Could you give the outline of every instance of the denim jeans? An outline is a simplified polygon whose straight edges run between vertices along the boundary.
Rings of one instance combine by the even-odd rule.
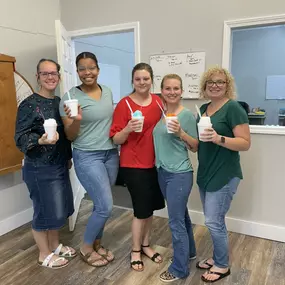
[[[85,151],[74,149],[73,154],[74,165],[76,174],[81,184],[87,192],[89,196],[92,200],[94,205],[92,213],[88,220],[86,230],[84,236],[84,243],[92,245],[95,240],[102,238],[104,226],[111,214],[113,203],[111,188],[111,186],[115,184],[119,166],[119,159],[117,149],[97,151]]]
[[[216,266],[220,268],[227,268],[229,265],[229,250],[227,230],[225,222],[225,216],[229,209],[233,197],[237,190],[241,178],[234,177],[223,187],[217,191],[213,192],[207,192],[201,188],[199,189],[205,217],[205,224],[208,228],[210,232],[213,243],[213,259]]]
[[[171,230],[173,247],[174,252],[173,261],[168,269],[170,273],[179,278],[186,278],[189,274],[189,257],[196,256],[196,250],[192,226],[188,211],[187,205],[193,182],[193,172],[175,173],[168,172],[162,168],[158,168],[158,178],[160,187],[167,204],[169,219],[169,225]]]

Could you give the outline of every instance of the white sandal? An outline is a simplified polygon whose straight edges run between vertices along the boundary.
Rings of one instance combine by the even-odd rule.
[[[54,250],[54,254],[55,254],[61,257],[72,258],[76,256],[77,254],[76,252],[72,253],[72,249],[70,247],[66,246],[65,247],[67,250],[64,252],[61,251],[61,250],[63,246],[63,244],[59,244],[59,246]]]
[[[43,262],[38,261],[38,265],[48,268],[55,269],[57,269],[65,267],[70,263],[68,262],[64,264],[59,265],[55,265],[53,264],[59,261],[63,261],[67,259],[64,259],[66,258],[60,257],[52,261],[51,260],[51,259],[55,253],[52,253],[50,254],[45,258]]]

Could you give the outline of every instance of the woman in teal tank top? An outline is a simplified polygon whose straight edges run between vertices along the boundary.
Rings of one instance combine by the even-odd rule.
[[[189,215],[187,205],[193,182],[193,170],[191,162],[188,155],[188,149],[193,152],[197,151],[198,143],[197,134],[196,121],[192,113],[181,105],[181,96],[183,91],[182,80],[177,74],[169,74],[164,77],[161,84],[161,92],[166,108],[166,112],[156,126],[153,133],[155,147],[156,165],[158,173],[159,184],[167,204],[169,219],[169,224],[172,234],[172,239],[174,254],[172,261],[168,269],[159,276],[162,282],[171,282],[182,278],[186,278],[189,274],[189,260],[196,258],[196,250],[191,221]],[[169,116],[172,112],[172,119],[164,118],[164,116]]]

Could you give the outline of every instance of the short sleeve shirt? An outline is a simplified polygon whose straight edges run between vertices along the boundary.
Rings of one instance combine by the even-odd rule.
[[[243,178],[241,169],[239,152],[230,150],[222,146],[220,146],[211,142],[205,142],[199,141],[198,156],[199,163],[197,177],[197,183],[201,189],[211,192],[212,191],[217,191],[227,184],[232,178],[237,177],[241,179]],[[217,133],[222,136],[234,138],[233,130],[237,125],[248,124],[248,117],[245,111],[237,101],[229,100],[215,113],[211,117],[212,126]],[[201,106],[200,110],[202,115],[206,110],[209,103]]]
[[[139,109],[144,117],[144,123],[142,132],[131,132],[128,137],[125,143],[121,145],[120,158],[120,167],[139,168],[146,169],[154,167],[155,159],[154,154],[153,131],[155,126],[162,116],[161,111],[157,103],[158,103],[162,106],[161,100],[157,95],[151,94],[152,100],[148,106],[141,106],[137,104],[128,96],[124,97],[117,105],[114,112],[112,125],[110,132],[110,138],[125,128],[131,118],[131,113],[125,100],[127,100],[133,112]]]
[[[154,138],[155,150],[155,159],[157,168],[162,168],[170,172],[175,173],[180,173],[189,171],[193,171],[192,165],[189,157],[187,145],[178,137],[174,134],[168,133],[166,127],[165,120],[162,118],[158,123],[155,128],[153,134]],[[184,108],[178,115],[178,120],[182,129],[189,135],[194,138],[197,138],[197,133],[196,120],[194,116],[190,110]]]
[[[84,151],[88,151],[107,150],[115,148],[115,146],[109,136],[109,131],[111,126],[113,111],[113,102],[112,93],[110,89],[104,85],[100,85],[102,92],[101,98],[98,101],[92,98],[78,88],[74,86],[69,92],[72,99],[78,99],[78,102],[81,107],[82,111],[82,119],[80,123],[80,129],[77,137],[73,142],[73,147]],[[60,113],[62,117],[65,117],[66,115],[64,111],[64,101],[68,99],[67,92],[63,97],[60,104]]]

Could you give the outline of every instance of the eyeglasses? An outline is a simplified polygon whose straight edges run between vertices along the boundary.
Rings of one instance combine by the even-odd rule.
[[[87,71],[87,70],[91,72],[95,71],[98,67],[96,66],[90,66],[88,67],[84,66],[80,66],[77,68],[78,72],[82,72]]]
[[[60,73],[58,72],[41,72],[37,73],[44,79],[47,79],[49,76],[49,74],[52,78],[57,79],[60,75]]]
[[[206,85],[210,87],[213,87],[215,85],[218,87],[222,87],[224,86],[226,82],[222,80],[212,81],[213,80],[208,80],[207,82],[206,80]]]

